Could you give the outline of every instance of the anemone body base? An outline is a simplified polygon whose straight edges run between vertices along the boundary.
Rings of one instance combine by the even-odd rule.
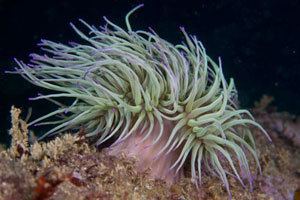
[[[152,133],[150,134],[148,138],[144,139],[144,135],[140,128],[130,137],[123,141],[117,143],[106,149],[109,155],[118,156],[123,154],[136,160],[136,166],[138,171],[143,172],[149,170],[149,174],[150,178],[163,180],[167,183],[170,184],[174,183],[180,179],[183,175],[183,168],[179,169],[176,173],[176,169],[171,169],[171,167],[178,157],[180,153],[180,149],[174,150],[167,154],[160,154],[159,156],[159,151],[163,148],[167,141],[169,137],[161,137],[157,143],[153,144],[155,140],[159,133],[159,127],[158,123],[155,123]],[[165,128],[164,131],[169,133],[165,133],[162,135],[169,135],[174,126],[172,122],[166,120],[164,123]]]

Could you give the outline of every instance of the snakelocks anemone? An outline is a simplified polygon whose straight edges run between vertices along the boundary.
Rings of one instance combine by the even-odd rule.
[[[189,36],[182,27],[182,33],[185,39],[181,44],[174,45],[161,38],[151,29],[134,31],[129,22],[129,17],[140,5],[129,12],[125,18],[127,29],[125,30],[105,18],[106,24],[98,29],[80,20],[88,31],[84,33],[72,24],[70,25],[83,40],[81,43],[71,43],[67,45],[46,40],[42,40],[40,45],[46,55],[31,54],[32,59],[30,65],[16,59],[17,66],[13,73],[19,74],[34,85],[47,89],[53,93],[36,96],[33,100],[44,99],[52,101],[58,106],[56,110],[29,123],[29,125],[51,125],[53,128],[39,138],[42,139],[68,130],[75,133],[80,129],[84,129],[85,137],[99,146],[105,142],[110,141],[111,146],[106,149],[112,155],[118,155],[123,153],[131,157],[136,157],[138,169],[142,170],[151,169],[150,175],[155,178],[161,178],[171,183],[178,179],[182,173],[183,166],[190,165],[191,179],[198,187],[201,183],[201,176],[206,175],[217,176],[222,181],[230,196],[228,177],[233,176],[245,187],[252,187],[253,170],[250,172],[250,160],[254,161],[257,171],[261,170],[250,126],[257,127],[270,140],[268,135],[247,110],[239,109],[237,105],[237,93],[233,80],[225,81],[220,60],[216,64],[206,53],[205,49],[195,36]],[[69,105],[64,105],[65,99],[73,100]]]

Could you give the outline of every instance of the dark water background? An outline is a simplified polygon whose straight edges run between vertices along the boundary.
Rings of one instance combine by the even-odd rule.
[[[300,2],[296,0],[228,0],[168,1],[164,0],[156,1],[142,1],[134,0],[130,1],[112,0],[81,1],[63,0],[59,1],[27,0],[22,1],[14,0],[0,0],[0,128],[0,142],[8,142],[7,131],[10,126],[9,110],[12,104],[22,108],[25,114],[29,107],[33,107],[34,118],[54,107],[46,102],[29,102],[28,98],[36,95],[40,90],[26,82],[16,75],[8,75],[3,72],[14,66],[13,57],[28,61],[28,55],[32,52],[39,52],[36,44],[42,38],[60,42],[79,41],[79,39],[69,26],[69,21],[79,25],[78,21],[79,17],[94,25],[104,25],[102,16],[106,16],[112,21],[124,27],[124,17],[129,10],[142,2],[146,5],[136,13],[131,19],[133,29],[146,29],[150,26],[162,37],[174,43],[179,43],[183,38],[179,31],[179,26],[184,26],[189,33],[197,35],[198,39],[202,41],[209,55],[217,60],[218,55],[222,57],[224,72],[227,78],[234,77],[239,93],[239,97],[242,106],[249,107],[265,93],[275,97],[274,105],[281,111],[287,111],[294,114],[300,114],[300,19]]]

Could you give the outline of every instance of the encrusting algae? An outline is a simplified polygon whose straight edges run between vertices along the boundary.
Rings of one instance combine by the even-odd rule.
[[[23,157],[27,155],[29,150],[28,147],[28,126],[26,122],[20,119],[21,110],[13,106],[11,109],[12,127],[9,131],[9,133],[12,137],[10,150],[10,154],[14,157]]]

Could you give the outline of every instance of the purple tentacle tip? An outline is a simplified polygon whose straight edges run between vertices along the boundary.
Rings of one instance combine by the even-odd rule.
[[[35,53],[30,53],[29,56],[30,57],[34,59],[35,55]]]
[[[184,26],[180,26],[179,29],[183,32],[185,33],[186,32]]]
[[[71,47],[75,47],[79,44],[78,43],[71,41],[67,42],[69,43],[69,45],[73,46]]]
[[[40,42],[37,43],[37,46],[41,46],[45,45],[46,40],[45,39],[41,39]]]

